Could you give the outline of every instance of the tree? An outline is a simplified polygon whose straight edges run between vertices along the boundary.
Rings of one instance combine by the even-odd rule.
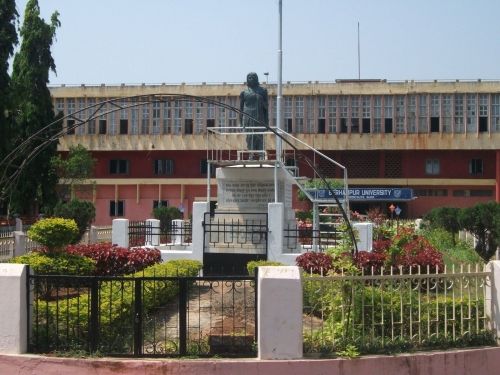
[[[16,28],[16,23],[18,18],[18,14],[16,8],[15,0],[0,0],[0,161],[4,159],[10,150],[10,134],[12,130],[12,120],[13,116],[11,102],[9,67],[9,61],[14,52],[14,46],[17,45],[18,39]]]
[[[69,194],[71,199],[75,199],[75,191],[79,185],[78,191],[83,192],[81,185],[84,181],[92,177],[96,160],[92,158],[91,154],[84,146],[79,144],[79,145],[70,147],[67,158],[63,159],[59,154],[51,159],[51,164],[60,179],[60,188],[62,184],[70,189],[70,195],[67,190],[63,191],[63,196],[66,198]]]
[[[500,246],[500,204],[495,202],[480,203],[473,207],[467,208],[460,210],[459,221],[462,227],[463,228],[471,232],[477,240],[475,248],[476,252],[487,262],[495,253],[498,246]]]
[[[19,52],[14,56],[12,79],[13,104],[16,109],[16,132],[11,140],[12,144],[17,145],[24,140],[54,121],[55,119],[50,93],[47,87],[49,80],[49,71],[55,71],[55,64],[51,54],[51,49],[55,36],[56,29],[60,24],[57,11],[52,15],[50,24],[46,23],[40,16],[40,9],[37,0],[29,0],[26,6],[24,22],[20,30],[22,41]],[[24,164],[20,162],[30,155],[19,155],[20,161],[16,164],[22,166],[22,171],[15,186],[11,192],[11,202],[12,210],[26,214],[36,214],[39,207],[53,206],[57,199],[56,191],[57,177],[50,165],[50,159],[56,154],[57,143],[49,140],[62,129],[60,124],[38,135],[35,143],[29,152],[37,154],[29,163]]]
[[[78,235],[72,243],[76,243],[79,242],[95,217],[95,207],[92,202],[74,199],[67,203],[60,202],[55,206],[53,216],[58,217],[69,219],[73,219],[76,223],[78,227]]]
[[[429,221],[431,226],[443,228],[443,229],[452,234],[452,240],[454,246],[456,243],[456,236],[461,228],[461,226],[458,219],[460,210],[459,208],[447,207],[439,207],[431,210],[424,218]]]
[[[181,219],[182,215],[181,211],[176,207],[170,207],[160,206],[153,209],[152,213],[154,217],[160,221],[160,227],[162,232],[165,233],[171,229],[172,225],[172,220],[177,219]]]

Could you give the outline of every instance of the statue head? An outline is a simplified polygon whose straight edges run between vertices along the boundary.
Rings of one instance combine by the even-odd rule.
[[[247,74],[247,86],[253,88],[259,86],[259,83],[258,76],[255,72],[251,72]]]

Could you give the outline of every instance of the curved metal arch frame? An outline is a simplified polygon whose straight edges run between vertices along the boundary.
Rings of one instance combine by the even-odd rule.
[[[148,94],[114,98],[96,103],[59,118],[40,129],[25,140],[5,157],[0,163],[0,167],[3,171],[0,177],[0,199],[4,199],[8,192],[16,183],[24,167],[50,144],[67,134],[68,130],[74,130],[99,117],[115,112],[154,103],[161,103],[177,101],[186,101],[210,104],[233,111],[240,115],[247,116],[295,150],[298,159],[304,161],[322,181],[324,185],[334,198],[335,202],[341,211],[343,218],[347,224],[356,255],[358,251],[355,235],[349,217],[339,199],[325,177],[320,173],[312,161],[304,155],[289,141],[279,133],[276,129],[235,107],[207,97],[183,94],[158,93],[160,94]],[[68,128],[63,128],[58,132],[48,137],[43,136],[54,126],[68,119],[75,120],[75,124]],[[14,160],[19,156],[23,158],[22,161],[11,175],[7,173],[13,165]],[[85,119],[81,119],[76,115],[84,113],[92,109],[92,114]],[[111,104],[113,108],[103,112],[99,112],[106,104]],[[30,145],[38,140],[43,141],[30,150]],[[124,100],[131,105],[123,105]],[[27,155],[23,157],[25,151],[30,151]]]

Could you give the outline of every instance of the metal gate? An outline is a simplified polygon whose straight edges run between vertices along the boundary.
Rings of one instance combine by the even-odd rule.
[[[249,261],[256,260],[266,260],[268,248],[268,217],[267,213],[262,213],[246,212],[242,213],[228,212],[218,212],[213,215],[206,213],[203,222],[204,234],[203,265],[204,275],[243,275],[247,274],[246,265]]]
[[[226,356],[256,356],[256,285],[254,277],[112,277],[43,276],[32,274],[29,278],[30,288],[28,297],[31,301],[29,308],[29,348],[31,353],[76,352],[98,353],[109,356],[166,357],[191,355],[196,356],[210,356],[218,354]]]

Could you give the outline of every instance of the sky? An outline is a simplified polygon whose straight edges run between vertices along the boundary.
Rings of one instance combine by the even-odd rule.
[[[43,17],[48,21],[52,12],[59,11],[61,24],[52,49],[58,72],[50,76],[50,84],[128,84],[245,82],[247,72],[256,71],[263,82],[267,71],[269,83],[278,80],[278,39],[279,23],[278,0],[38,0]],[[358,22],[360,45],[360,70],[362,79],[415,80],[500,79],[500,0],[283,0],[283,81],[329,81],[358,78]],[[17,0],[18,10],[22,17],[27,0]]]

